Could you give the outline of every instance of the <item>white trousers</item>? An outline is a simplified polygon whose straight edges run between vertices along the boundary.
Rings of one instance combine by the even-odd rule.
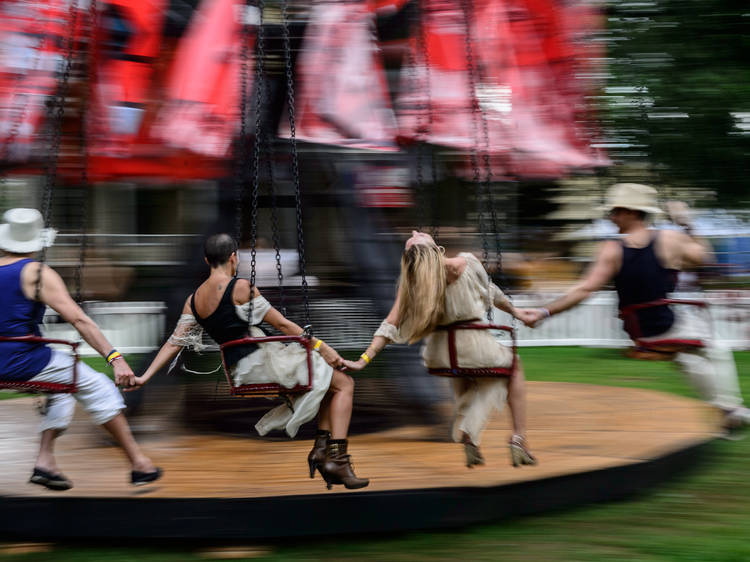
[[[465,432],[475,445],[480,445],[481,435],[487,424],[490,416],[494,410],[501,411],[506,403],[508,391],[508,379],[504,377],[478,377],[474,379],[462,378],[451,380],[455,396],[456,416],[453,426],[452,436],[455,442],[460,442]]]
[[[705,347],[677,353],[673,359],[705,401],[722,410],[732,410],[741,405],[742,401],[734,358],[731,350],[715,340],[708,310],[699,307],[687,305],[672,305],[676,321],[666,333],[641,339],[645,341],[654,341],[666,339],[700,339]]]
[[[77,367],[77,382],[78,392],[71,394],[60,393],[49,395],[46,412],[40,426],[40,432],[50,429],[63,430],[68,427],[73,416],[77,400],[90,415],[94,424],[101,425],[112,419],[125,408],[124,399],[111,379],[80,361]],[[53,349],[50,361],[41,372],[30,380],[34,382],[71,383],[72,378],[73,356]]]

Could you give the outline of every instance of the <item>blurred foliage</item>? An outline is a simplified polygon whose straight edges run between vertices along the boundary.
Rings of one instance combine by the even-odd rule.
[[[720,204],[746,206],[750,203],[746,186],[750,151],[750,68],[747,64],[747,53],[750,49],[750,17],[747,0],[648,0],[644,2],[610,1],[607,11],[608,72],[604,124],[613,157],[622,163],[648,161],[652,173],[650,179],[658,184],[702,188],[714,191]]]

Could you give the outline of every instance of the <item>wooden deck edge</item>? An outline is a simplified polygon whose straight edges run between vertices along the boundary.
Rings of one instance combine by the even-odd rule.
[[[177,539],[273,539],[350,534],[368,534],[459,527],[526,515],[538,514],[598,502],[618,500],[634,495],[698,465],[704,458],[714,438],[710,438],[646,461],[602,469],[497,486],[432,488],[373,492],[368,491],[256,498],[162,498],[0,497],[0,518],[3,522],[0,535],[3,539],[64,540],[133,538],[162,540]]]

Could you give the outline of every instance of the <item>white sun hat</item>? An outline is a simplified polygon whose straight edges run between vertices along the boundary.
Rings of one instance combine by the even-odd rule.
[[[611,186],[608,190],[606,204],[598,208],[603,211],[609,211],[615,208],[622,208],[641,211],[651,214],[660,214],[664,212],[659,208],[657,201],[657,191],[652,187],[646,185],[634,183],[619,183]]]
[[[55,230],[51,228],[44,228],[42,215],[38,210],[29,208],[14,208],[5,212],[3,216],[4,224],[0,225],[0,249],[7,252],[23,254],[35,252],[52,245],[56,234]]]

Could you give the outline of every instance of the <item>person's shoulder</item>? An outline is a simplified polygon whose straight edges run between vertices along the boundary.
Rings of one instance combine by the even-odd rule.
[[[683,231],[675,229],[659,229],[656,234],[656,244],[660,245],[667,248],[677,247],[682,245],[691,241],[690,237]]]
[[[248,279],[239,277],[236,279],[233,292],[234,292],[235,297],[239,297],[241,299],[247,299],[248,301],[252,289],[252,294],[253,298],[254,298],[260,295],[260,291],[255,287],[253,287]]]
[[[461,252],[456,255],[456,257],[461,259],[469,266],[477,266],[477,265],[481,267],[482,265],[480,261],[474,253],[468,252]]]

